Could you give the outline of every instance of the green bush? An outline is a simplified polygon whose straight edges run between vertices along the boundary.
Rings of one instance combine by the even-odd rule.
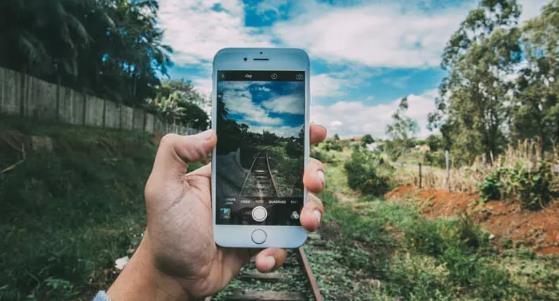
[[[531,210],[535,210],[543,208],[550,202],[552,194],[550,187],[551,187],[552,175],[549,164],[541,164],[538,170],[534,172],[524,172],[521,177],[518,178],[519,184],[519,196],[523,207]]]
[[[552,188],[553,176],[549,164],[545,162],[541,162],[535,171],[529,171],[521,167],[509,168],[498,168],[486,177],[479,185],[481,198],[486,201],[491,200],[519,199],[524,209],[537,210],[546,206],[551,200],[554,193]]]
[[[327,140],[324,145],[324,149],[327,151],[342,151],[343,149],[342,141],[338,140]]]
[[[497,172],[493,172],[485,177],[479,186],[481,198],[485,201],[493,200],[497,200],[501,198],[501,192],[502,186],[500,180],[500,174]]]
[[[351,159],[344,164],[344,167],[347,173],[348,184],[352,189],[356,189],[364,193],[374,195],[382,195],[390,189],[391,185],[391,179],[393,172],[393,168],[377,153],[370,152],[359,147],[355,147],[351,155]]]

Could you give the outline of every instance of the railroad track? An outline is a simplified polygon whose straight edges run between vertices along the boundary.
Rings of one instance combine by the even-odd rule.
[[[323,298],[321,294],[315,277],[313,273],[304,249],[300,247],[301,248],[289,250],[287,259],[283,267],[274,272],[268,273],[261,273],[256,270],[253,262],[238,275],[235,281],[239,282],[234,286],[243,286],[244,283],[248,288],[240,289],[235,289],[226,294],[219,294],[214,297],[207,297],[205,301],[279,301],[306,301],[311,300],[322,301]],[[309,235],[309,243],[318,246],[325,244],[317,233]],[[298,285],[294,285],[285,281],[296,281]]]
[[[244,180],[239,193],[239,197],[254,197],[258,198],[274,196],[278,196],[278,188],[275,179],[274,179],[270,165],[270,161],[269,154],[264,151],[258,153],[254,158],[249,171]]]

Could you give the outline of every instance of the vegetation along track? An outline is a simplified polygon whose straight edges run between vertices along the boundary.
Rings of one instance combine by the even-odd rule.
[[[288,256],[283,266],[274,272],[268,273],[260,273],[256,269],[253,261],[241,270],[241,272],[225,289],[214,296],[206,298],[206,301],[276,301],[280,300],[285,301],[304,301],[313,300],[322,301],[323,299],[312,271],[303,247],[288,251]],[[324,246],[325,243],[318,234],[309,234],[309,243],[317,247]]]

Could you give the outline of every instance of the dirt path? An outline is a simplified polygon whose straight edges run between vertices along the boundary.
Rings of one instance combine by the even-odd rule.
[[[515,246],[524,246],[530,248],[539,254],[550,254],[559,255],[559,201],[552,202],[550,206],[538,211],[523,210],[518,202],[492,201],[485,203],[478,202],[480,195],[473,193],[449,192],[444,190],[430,189],[419,189],[409,185],[400,187],[386,194],[386,200],[403,201],[410,200],[418,202],[424,215],[429,218],[444,216],[458,216],[466,214],[472,218],[495,237],[497,245],[511,244]]]

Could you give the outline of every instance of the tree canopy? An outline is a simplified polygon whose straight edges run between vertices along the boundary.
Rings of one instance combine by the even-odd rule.
[[[29,74],[85,92],[126,104],[142,104],[146,98],[155,96],[155,88],[159,83],[159,76],[166,74],[170,62],[169,55],[173,49],[162,43],[162,32],[157,23],[158,1],[147,0],[3,0],[0,5],[0,65]]]
[[[554,0],[543,9],[541,15],[523,24],[518,24],[521,8],[515,0],[483,0],[468,15],[448,42],[442,57],[442,66],[448,73],[439,87],[440,96],[436,102],[436,111],[429,115],[430,126],[441,130],[445,145],[453,152],[454,156],[466,163],[481,155],[490,163],[509,145],[514,145],[526,139],[534,139],[540,142],[542,154],[559,142],[559,107],[557,99],[558,88],[556,80],[557,74],[559,23],[559,1]]]

